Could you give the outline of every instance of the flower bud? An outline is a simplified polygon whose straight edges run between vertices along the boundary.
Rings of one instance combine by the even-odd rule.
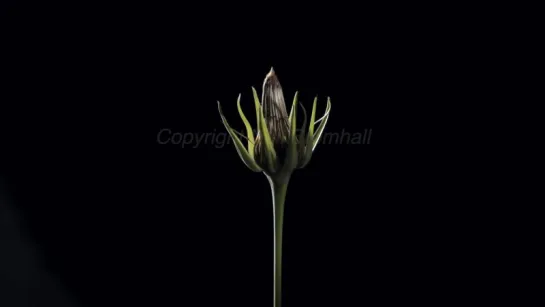
[[[265,123],[273,144],[276,155],[276,159],[271,164],[268,160],[266,152],[266,147],[264,143],[262,132],[258,133],[255,145],[255,158],[257,163],[264,169],[271,173],[275,173],[283,163],[285,158],[285,153],[288,143],[290,128],[286,106],[282,88],[273,68],[271,68],[271,71],[267,74],[263,84],[263,89],[262,93],[261,106]]]
[[[269,177],[278,182],[286,182],[295,168],[304,168],[309,162],[313,152],[324,130],[332,104],[328,98],[325,115],[316,121],[316,113],[317,99],[315,97],[307,132],[304,128],[297,134],[297,115],[298,93],[295,94],[290,113],[288,116],[282,88],[272,67],[264,81],[261,103],[256,90],[252,87],[257,119],[257,135],[255,139],[252,127],[243,112],[240,103],[240,94],[237,102],[239,114],[246,127],[247,146],[246,147],[238,136],[238,132],[231,127],[227,121],[218,102],[218,109],[223,123],[234,142],[235,147],[241,159],[248,168],[255,172],[263,172]],[[304,118],[303,127],[307,124],[307,115],[305,109],[301,103]],[[316,130],[314,125],[320,122]]]

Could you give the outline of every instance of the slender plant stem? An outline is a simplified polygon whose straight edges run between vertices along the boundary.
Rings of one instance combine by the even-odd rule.
[[[285,200],[288,184],[287,182],[283,183],[279,183],[270,177],[268,177],[271,186],[273,201],[274,231],[274,307],[281,307],[282,285],[282,251],[283,231],[284,209]]]

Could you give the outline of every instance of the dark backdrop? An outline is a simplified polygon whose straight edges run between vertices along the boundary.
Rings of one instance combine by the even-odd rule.
[[[157,135],[164,130],[197,137],[210,132],[218,139],[225,136],[216,105],[219,99],[232,126],[243,129],[236,107],[237,94],[242,93],[242,105],[251,122],[255,123],[251,85],[260,91],[265,74],[274,66],[289,104],[296,89],[308,111],[318,94],[318,115],[323,114],[327,96],[331,97],[332,111],[325,133],[345,135],[345,139],[319,144],[308,167],[293,174],[286,200],[284,264],[284,306],[379,306],[402,303],[441,305],[474,291],[459,281],[465,266],[452,236],[464,231],[452,226],[459,213],[451,203],[451,194],[438,196],[443,184],[436,173],[455,164],[437,158],[437,154],[449,149],[435,146],[433,123],[447,116],[435,103],[452,104],[452,92],[441,92],[447,81],[437,73],[457,65],[459,58],[451,56],[456,47],[443,39],[451,30],[418,13],[419,8],[362,6],[335,11],[331,8],[259,8],[209,4],[202,8],[183,6],[136,5],[8,4],[5,13],[9,98],[6,102],[3,173],[7,194],[24,220],[29,239],[36,244],[45,269],[57,277],[79,306],[126,306],[137,303],[153,306],[271,306],[272,300],[272,214],[270,189],[264,175],[249,171],[240,160],[233,145],[213,143],[162,144]],[[347,141],[357,133],[368,136],[365,141]]]

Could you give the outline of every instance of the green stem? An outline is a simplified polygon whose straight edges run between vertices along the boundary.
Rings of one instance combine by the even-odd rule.
[[[271,187],[273,199],[274,232],[274,307],[281,307],[282,281],[282,250],[283,230],[284,208],[286,194],[288,185],[287,181],[280,183],[276,181],[271,177],[267,176],[269,180]]]

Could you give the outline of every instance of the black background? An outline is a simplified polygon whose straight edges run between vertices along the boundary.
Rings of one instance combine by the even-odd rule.
[[[456,166],[456,161],[439,158],[444,152],[456,150],[454,146],[438,145],[439,132],[433,126],[449,117],[459,80],[455,75],[442,73],[464,63],[450,26],[438,22],[446,16],[440,9],[431,17],[416,7],[353,7],[340,10],[290,7],[219,4],[184,5],[12,4],[6,5],[7,88],[10,96],[4,113],[7,133],[2,152],[7,153],[3,169],[8,192],[28,224],[30,236],[38,244],[48,270],[53,271],[82,306],[127,306],[131,304],[197,306],[271,306],[272,300],[272,214],[270,190],[265,176],[246,169],[231,143],[220,149],[209,143],[193,148],[158,143],[157,136],[162,129],[183,133],[224,132],[216,106],[219,100],[232,126],[243,129],[236,107],[237,94],[242,93],[242,105],[251,122],[255,123],[251,86],[260,90],[265,75],[273,65],[290,103],[296,89],[308,111],[315,95],[319,96],[318,115],[324,113],[326,97],[331,97],[332,109],[326,132],[373,132],[369,144],[319,144],[310,164],[292,176],[286,202],[284,262],[284,306],[385,306],[402,303],[436,306],[471,295],[479,275],[465,276],[467,251],[457,248],[467,235],[470,219],[459,220],[466,208],[455,201],[456,195],[442,192],[446,183],[438,174]]]

